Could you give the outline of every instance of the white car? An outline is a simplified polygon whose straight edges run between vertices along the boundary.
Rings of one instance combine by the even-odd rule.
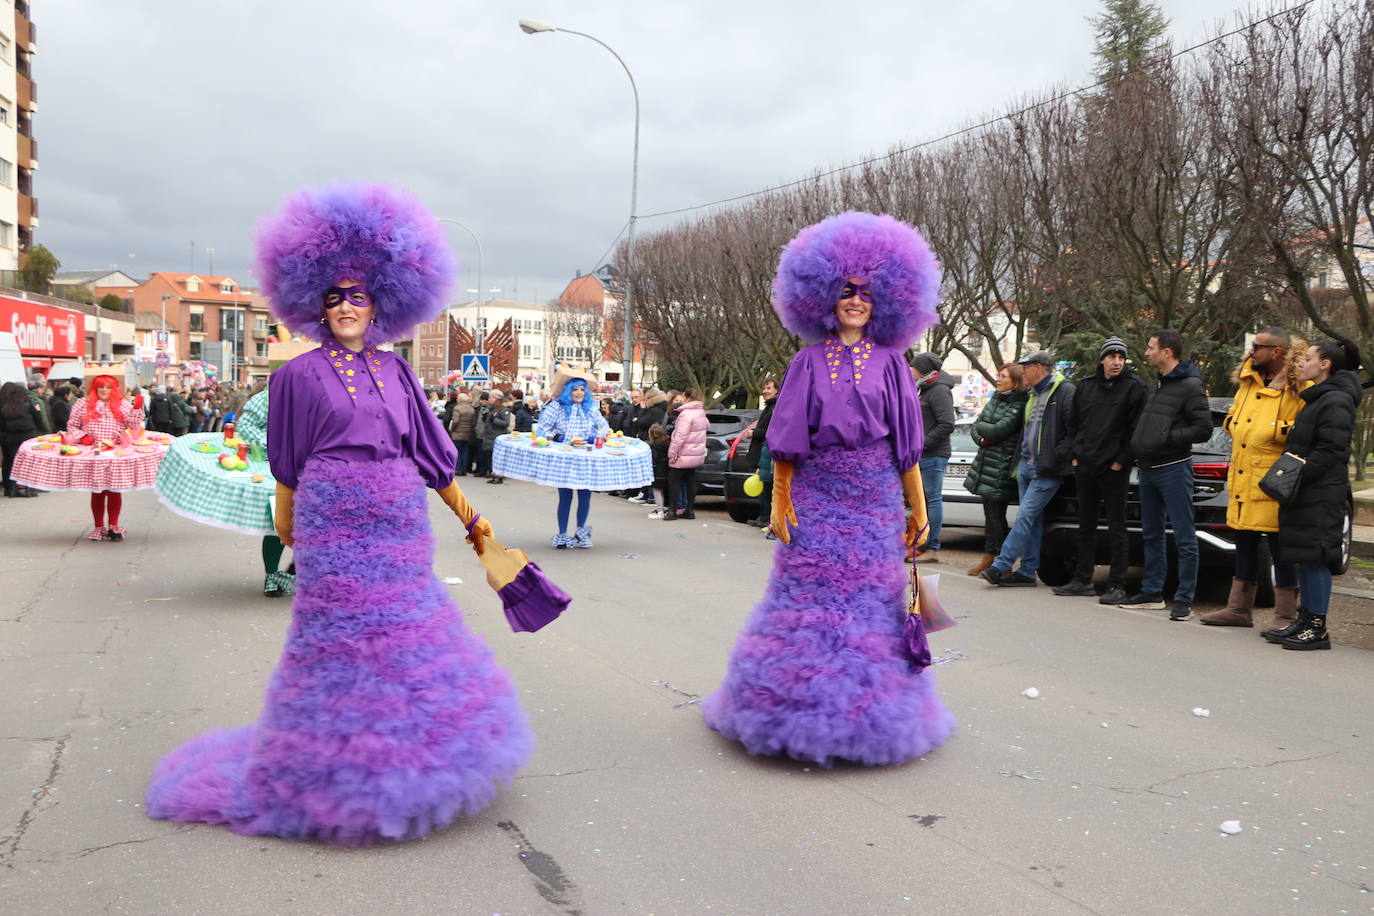
[[[951,455],[944,479],[942,491],[944,509],[943,526],[968,527],[982,528],[985,524],[981,498],[965,489],[964,484],[978,450],[972,431],[973,418],[959,418],[956,422],[954,431],[951,435]]]

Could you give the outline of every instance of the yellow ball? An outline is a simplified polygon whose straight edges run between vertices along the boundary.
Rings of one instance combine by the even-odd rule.
[[[743,490],[745,494],[751,497],[758,497],[764,491],[763,483],[757,472],[746,479],[743,484]]]

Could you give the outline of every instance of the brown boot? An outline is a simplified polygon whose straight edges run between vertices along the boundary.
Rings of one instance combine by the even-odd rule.
[[[1257,589],[1257,584],[1237,579],[1233,579],[1230,595],[1226,606],[1219,610],[1200,616],[1199,621],[1205,625],[1253,627],[1252,611]]]
[[[984,570],[991,566],[996,557],[992,554],[984,553],[976,565],[967,570],[966,574],[970,576],[977,576]]]
[[[1275,587],[1274,625],[1269,629],[1261,632],[1261,636],[1270,642],[1279,643],[1284,638],[1297,632],[1297,621],[1298,589],[1290,587]]]

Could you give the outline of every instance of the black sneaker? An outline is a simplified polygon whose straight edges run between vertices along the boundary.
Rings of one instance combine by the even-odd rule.
[[[1117,586],[1109,586],[1108,588],[1099,599],[1099,604],[1110,606],[1119,606],[1126,600],[1127,596],[1124,588]]]
[[[1176,601],[1169,617],[1170,621],[1185,621],[1189,619],[1193,616],[1193,607],[1191,603]]]
[[[1136,593],[1126,597],[1118,606],[1125,608],[1147,610],[1162,610],[1166,607],[1162,594],[1157,593]]]
[[[1003,577],[1003,573],[994,565],[990,565],[979,574],[986,581],[993,585],[999,585]]]
[[[1093,585],[1089,582],[1083,582],[1076,580],[1071,580],[1068,584],[1052,588],[1053,593],[1057,596],[1078,597],[1095,597],[1097,593]]]
[[[1017,571],[1000,578],[997,584],[1003,587],[1031,587],[1036,586],[1036,579],[1019,571]]]

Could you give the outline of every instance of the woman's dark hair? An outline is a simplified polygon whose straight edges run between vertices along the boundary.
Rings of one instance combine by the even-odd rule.
[[[700,389],[692,388],[683,393],[687,401],[700,401],[704,400],[704,396]]]
[[[17,417],[30,409],[28,394],[25,386],[15,382],[8,382],[0,386],[0,413],[7,417]]]
[[[1355,371],[1362,367],[1361,358],[1358,346],[1354,341],[1347,339],[1331,340],[1315,345],[1320,359],[1331,361],[1332,372],[1344,369]]]
[[[58,384],[54,390],[54,396],[65,400],[71,392],[71,388],[65,384]]]
[[[662,424],[655,423],[651,425],[648,431],[649,441],[652,444],[657,444],[669,441],[670,438]]]

